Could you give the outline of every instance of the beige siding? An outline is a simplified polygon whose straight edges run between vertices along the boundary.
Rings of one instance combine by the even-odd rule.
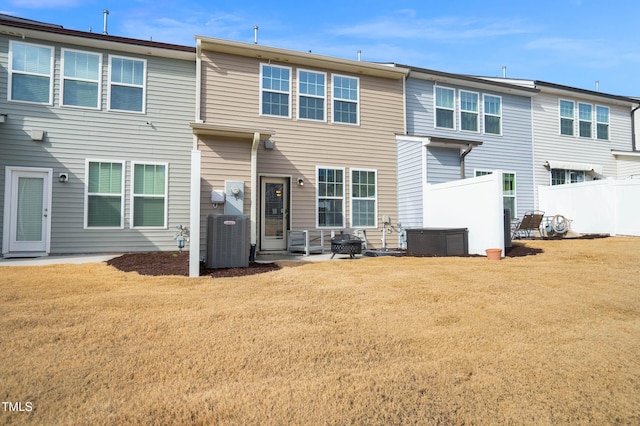
[[[360,78],[360,125],[331,124],[331,69],[315,69],[327,73],[327,122],[319,122],[297,119],[296,79],[298,66],[291,64],[282,65],[292,67],[292,118],[260,117],[260,60],[210,52],[205,52],[203,60],[203,83],[202,110],[205,124],[232,125],[275,130],[275,135],[270,139],[276,142],[275,150],[264,150],[262,144],[258,152],[258,175],[291,177],[291,229],[316,228],[316,166],[345,168],[347,181],[345,202],[347,210],[347,227],[350,227],[350,168],[376,169],[378,173],[378,220],[383,215],[390,215],[393,223],[397,222],[397,179],[396,175],[395,134],[403,132],[403,80],[353,75]],[[232,146],[221,144],[215,155],[208,154],[212,147],[206,146],[207,155],[203,153],[203,180],[221,188],[227,172],[240,165],[223,161],[227,151],[236,152]],[[250,191],[250,151],[251,141],[247,141],[244,168],[246,188]],[[372,246],[381,246],[381,234],[379,228],[366,231]],[[301,176],[306,184],[302,187],[294,184]],[[310,70],[305,65],[299,68]]]

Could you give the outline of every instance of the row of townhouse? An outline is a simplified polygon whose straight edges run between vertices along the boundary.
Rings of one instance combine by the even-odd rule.
[[[0,15],[0,232],[3,256],[104,252],[173,250],[176,225],[188,225],[192,231],[192,274],[197,274],[197,261],[205,251],[206,217],[212,213],[245,214],[251,216],[251,244],[259,251],[281,251],[287,248],[287,230],[364,228],[370,248],[380,247],[384,238],[382,222],[422,227],[423,186],[503,170],[505,204],[515,217],[536,207],[536,186],[640,174],[640,153],[636,150],[633,120],[638,100],[540,82],[474,77],[394,64],[376,64],[198,36],[195,48],[71,30],[53,25]]]

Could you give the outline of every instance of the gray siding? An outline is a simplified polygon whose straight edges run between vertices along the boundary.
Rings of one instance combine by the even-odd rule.
[[[417,227],[423,226],[423,175],[422,171],[423,163],[423,148],[420,142],[402,140],[398,140],[397,148],[398,164],[398,208],[399,212],[398,221],[404,228]]]
[[[478,93],[481,103],[484,93],[502,97],[502,135],[483,134],[482,103],[480,107],[480,132],[473,132],[435,128],[434,117],[434,82],[415,78],[408,78],[406,83],[407,127],[409,135],[434,136],[452,139],[479,141],[483,144],[475,148],[465,159],[465,177],[473,177],[476,170],[494,170],[499,169],[516,174],[516,197],[517,215],[521,216],[525,211],[533,209],[534,203],[533,162],[533,144],[531,118],[531,98],[503,92],[497,86],[495,91],[480,90],[459,85],[448,84],[443,86],[455,89],[456,124],[459,128],[459,90],[463,90]],[[459,158],[459,149],[448,149],[449,154],[440,153],[440,148],[430,148],[427,167],[427,182],[432,183],[458,179],[460,175],[458,166],[454,170],[453,157]],[[444,155],[451,158],[447,160],[439,159]]]
[[[458,149],[441,148],[437,147],[432,147],[427,149],[427,164],[426,168],[427,174],[427,183],[432,184],[442,183],[460,179],[460,153]]]
[[[38,105],[7,101],[7,80],[9,37],[0,35],[0,113],[8,114],[6,122],[0,126],[0,199],[4,200],[5,166],[42,167],[53,169],[51,244],[51,254],[164,250],[175,250],[175,225],[189,223],[189,210],[190,153],[193,137],[188,123],[193,120],[195,113],[195,62],[149,56],[141,57],[127,53],[100,51],[83,46],[55,45],[45,40],[29,40],[29,42],[55,47],[54,101],[52,106]],[[124,229],[97,230],[84,228],[85,192],[85,161],[88,159],[125,161],[126,172],[125,191],[125,218]],[[168,163],[168,229],[131,229],[131,163],[139,161]],[[101,109],[97,111],[60,106],[60,54],[63,47],[103,53]],[[107,111],[108,53],[138,58],[147,60],[146,114]],[[32,141],[29,136],[31,128],[46,130],[46,139],[42,142]],[[69,173],[69,183],[59,183],[57,177],[60,172]],[[0,215],[4,215],[4,208],[0,208]]]

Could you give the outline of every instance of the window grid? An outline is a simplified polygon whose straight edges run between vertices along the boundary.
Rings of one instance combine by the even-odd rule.
[[[333,85],[333,110],[332,114],[334,123],[359,124],[359,79],[355,77],[350,77],[338,75],[333,75],[332,79]]]
[[[123,228],[124,192],[124,162],[112,161],[87,160],[86,165],[86,184],[85,217],[85,228]]]
[[[291,117],[291,104],[290,100],[291,86],[291,69],[286,67],[277,66],[265,64],[261,64],[261,114],[269,116],[287,117]]]
[[[560,131],[561,135],[574,136],[575,104],[573,101],[564,100],[560,100]]]
[[[100,76],[102,68],[102,56],[97,54],[66,49],[62,49],[62,55],[61,104],[64,106],[82,107],[94,109],[99,109],[100,105]]]
[[[374,170],[367,170],[351,169],[351,192],[352,196],[351,205],[351,227],[377,227],[377,172]]]
[[[608,107],[600,106],[596,106],[596,128],[597,126],[596,135],[597,139],[604,140],[609,140],[609,115],[610,111]]]
[[[455,90],[450,88],[439,86],[435,86],[435,127],[440,128],[455,129],[455,121],[454,117],[455,105]]]
[[[483,95],[484,113],[484,133],[490,134],[501,135],[502,133],[502,119],[501,121],[502,113],[501,102],[502,98],[499,96],[487,95]]]
[[[144,113],[145,109],[146,85],[146,60],[136,59],[109,55],[109,110]]]
[[[9,45],[10,53],[8,99],[14,101],[18,101],[42,104],[52,104],[53,82],[53,47],[10,41]]]
[[[131,197],[132,197],[132,215],[133,219],[132,224],[134,228],[143,227],[166,227],[167,194],[167,164],[163,163],[132,163],[132,169],[133,173]]]
[[[344,169],[338,168],[317,168],[317,228],[336,227],[342,228],[345,227],[344,196]]]
[[[298,70],[298,118],[305,119],[322,121],[326,121],[326,74],[322,73],[303,70]]]
[[[593,110],[593,106],[589,104],[579,103],[578,106],[578,117],[579,121],[578,125],[579,129],[579,136],[586,138],[592,138],[592,132]]]
[[[479,97],[478,93],[464,91],[460,89],[459,93],[460,99],[460,124],[461,130],[466,131],[478,132],[479,128],[478,121],[479,123]]]

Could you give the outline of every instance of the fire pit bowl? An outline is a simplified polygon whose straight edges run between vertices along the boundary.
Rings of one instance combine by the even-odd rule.
[[[337,254],[346,254],[350,256],[350,258],[355,258],[356,254],[362,254],[362,240],[358,237],[353,235],[345,234],[340,234],[331,239],[331,250],[332,254],[331,259]]]

